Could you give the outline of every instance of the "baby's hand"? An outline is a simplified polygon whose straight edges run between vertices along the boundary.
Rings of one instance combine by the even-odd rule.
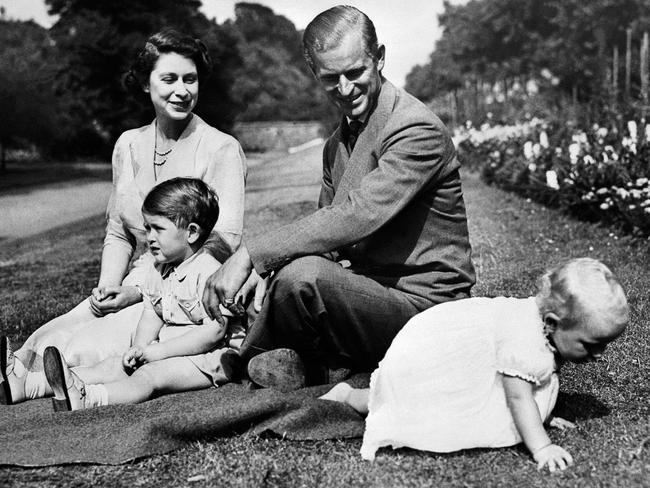
[[[549,426],[555,428],[562,430],[568,429],[572,429],[576,428],[576,424],[565,419],[558,417],[552,417],[549,422]]]
[[[137,346],[133,346],[123,355],[122,362],[124,369],[130,374],[143,364],[143,349]]]
[[[572,465],[573,465],[573,458],[568,452],[558,445],[551,444],[534,452],[533,457],[537,464],[538,471],[542,469],[547,465],[551,473],[557,469],[563,470]]]

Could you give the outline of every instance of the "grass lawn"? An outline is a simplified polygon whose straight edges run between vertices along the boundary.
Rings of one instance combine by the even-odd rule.
[[[358,453],[361,440],[301,442],[244,435],[200,440],[181,450],[118,466],[64,466],[34,469],[8,467],[0,468],[0,486],[243,486],[324,486],[331,487],[402,486],[586,486],[647,486],[650,482],[650,344],[648,328],[650,316],[650,243],[614,235],[606,228],[571,220],[553,211],[481,183],[475,175],[469,175],[464,182],[475,261],[479,279],[473,295],[507,295],[523,297],[534,293],[535,279],[548,267],[570,257],[588,256],[604,260],[618,275],[626,291],[633,312],[627,332],[609,348],[604,362],[582,366],[567,365],[561,373],[561,388],[556,413],[578,423],[578,429],[566,432],[550,431],[550,436],[574,455],[576,467],[553,475],[538,472],[530,457],[522,446],[497,450],[475,450],[443,455],[407,450],[382,449],[374,463],[363,462]],[[18,344],[39,325],[70,308],[88,294],[98,275],[103,223],[100,218],[49,232],[34,239],[0,245],[0,330]],[[247,217],[246,227],[260,232],[314,208],[313,203],[303,202],[269,209]]]

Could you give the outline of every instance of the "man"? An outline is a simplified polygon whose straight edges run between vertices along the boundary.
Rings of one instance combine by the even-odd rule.
[[[331,101],[342,114],[341,124],[325,144],[323,159],[323,178],[318,210],[307,217],[245,242],[208,281],[203,301],[210,314],[219,318],[218,305],[230,306],[243,293],[257,283],[256,303],[266,291],[260,277],[274,273],[260,312],[242,348],[242,357],[250,362],[248,371],[252,380],[264,386],[296,387],[306,384],[328,383],[330,370],[370,371],[378,364],[397,332],[415,314],[441,302],[468,297],[475,280],[457,160],[453,144],[443,123],[420,102],[381,77],[386,49],[378,43],[371,19],[354,7],[338,6],[319,14],[306,28],[303,38],[304,57]],[[295,373],[295,383],[285,377]]]

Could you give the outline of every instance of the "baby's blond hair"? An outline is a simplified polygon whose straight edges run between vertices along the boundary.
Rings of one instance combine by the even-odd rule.
[[[541,313],[554,312],[561,319],[560,327],[568,328],[584,324],[592,327],[599,323],[601,328],[607,328],[604,333],[616,330],[621,333],[627,324],[629,317],[629,309],[623,289],[614,275],[609,268],[599,261],[591,258],[576,258],[562,264],[550,270],[541,277],[538,296],[541,300]]]

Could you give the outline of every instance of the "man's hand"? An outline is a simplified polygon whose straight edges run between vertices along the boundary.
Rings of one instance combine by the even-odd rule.
[[[213,274],[209,277],[206,283],[203,295],[203,304],[209,316],[224,325],[224,321],[219,308],[220,304],[226,308],[230,308],[235,302],[236,296],[251,274],[253,267],[249,254],[243,243],[240,248]]]
[[[142,300],[142,297],[139,290],[133,286],[109,286],[107,287],[97,287],[92,290],[90,298],[90,307],[93,314],[99,318],[109,313],[113,313],[123,309]]]
[[[239,305],[248,303],[249,296],[254,290],[254,301],[253,303],[255,311],[259,313],[268,288],[269,278],[261,278],[254,269],[253,269],[249,277],[237,294],[235,298],[236,305]]]

